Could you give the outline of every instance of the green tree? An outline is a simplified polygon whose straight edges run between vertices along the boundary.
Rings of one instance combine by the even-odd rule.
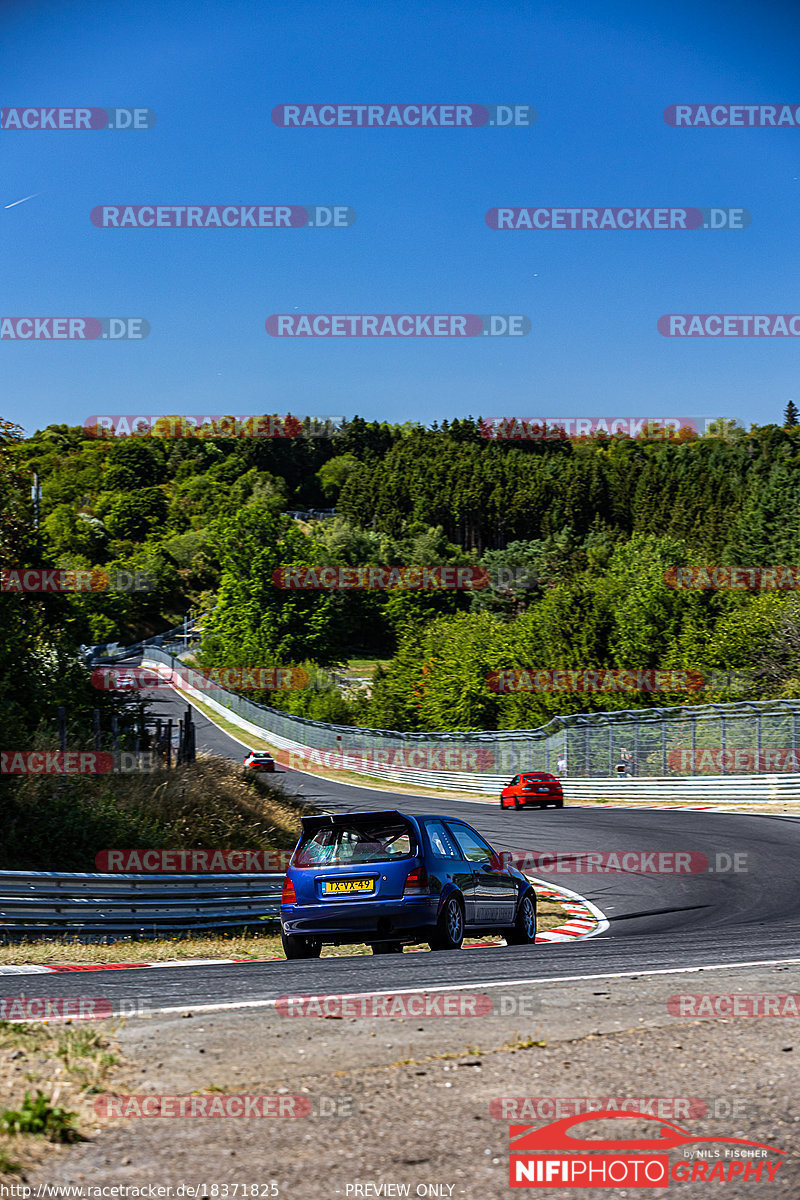
[[[167,499],[162,489],[155,487],[139,489],[128,494],[120,495],[111,500],[105,516],[105,524],[113,538],[120,540],[141,541],[147,538],[154,529],[164,526],[167,516]]]
[[[349,477],[359,466],[359,461],[352,452],[330,458],[319,470],[317,474],[323,495],[328,505],[335,506],[340,492]]]
[[[293,523],[276,515],[257,502],[230,518],[218,521],[211,532],[218,547],[222,569],[217,606],[209,618],[200,661],[204,669],[221,666],[259,667],[286,666],[309,660],[325,667],[338,663],[335,629],[335,599],[327,592],[288,589],[277,585],[274,576],[282,568],[312,563],[311,542]]]

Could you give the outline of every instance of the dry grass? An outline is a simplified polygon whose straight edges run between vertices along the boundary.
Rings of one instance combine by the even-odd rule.
[[[221,757],[201,754],[195,763],[183,767],[180,772],[163,772],[148,801],[148,810],[170,827],[175,848],[191,846],[279,849],[292,848],[300,835],[302,807],[275,782],[262,781]],[[121,804],[126,804],[125,791],[117,792]]]
[[[264,781],[224,758],[209,755],[170,771],[62,778],[56,781],[45,776],[25,776],[4,803],[4,837],[0,852],[0,866],[6,869],[94,871],[97,852],[113,848],[168,849],[196,848],[287,849],[295,845],[300,833],[303,806],[276,781]]]
[[[79,942],[68,937],[22,940],[0,946],[0,965],[17,965],[102,964],[148,962],[164,962],[191,959],[219,958],[252,959],[283,957],[279,936],[273,930],[269,933],[245,932],[234,934],[203,934],[147,939],[122,939],[105,944]]]
[[[105,1090],[110,1073],[120,1060],[116,1048],[106,1034],[82,1025],[8,1023],[3,1020],[0,1024],[0,1089],[2,1110],[19,1109],[24,1104],[26,1091],[33,1098],[41,1090],[51,1107],[60,1107],[77,1115],[76,1130],[85,1137],[98,1126],[92,1107],[94,1095]],[[37,1135],[0,1133],[0,1177],[24,1170],[42,1162],[46,1156],[62,1150]]]
[[[65,782],[79,790],[82,797],[90,800],[111,792],[116,806],[123,811],[145,810],[151,819],[170,828],[169,839],[163,848],[224,847],[271,849],[293,847],[299,837],[301,808],[277,781],[263,782],[240,766],[220,756],[200,753],[195,763],[183,765],[170,771],[102,776],[87,776]],[[38,802],[53,790],[53,781],[44,776],[26,776],[22,781],[19,794],[22,799]]]

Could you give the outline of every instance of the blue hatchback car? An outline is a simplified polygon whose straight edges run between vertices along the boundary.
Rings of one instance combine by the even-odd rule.
[[[532,944],[536,934],[536,896],[530,881],[512,865],[505,865],[485,839],[464,821],[433,815],[409,815],[392,810],[302,817],[302,834],[286,872],[280,912],[282,943],[288,959],[319,957],[323,944],[369,943],[375,954],[401,952],[405,944],[427,942],[433,950],[460,948],[465,935],[501,934],[509,944]]]

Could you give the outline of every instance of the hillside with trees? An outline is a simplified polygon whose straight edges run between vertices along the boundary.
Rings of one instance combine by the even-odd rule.
[[[496,441],[483,438],[479,421],[468,418],[428,428],[352,420],[331,437],[274,438],[168,437],[90,438],[82,427],[51,426],[28,437],[6,423],[0,444],[2,568],[63,567],[145,572],[150,590],[49,595],[0,594],[5,639],[0,656],[3,745],[33,739],[38,721],[66,700],[79,715],[97,702],[77,648],[110,640],[133,641],[175,625],[191,605],[207,610],[201,667],[306,665],[318,681],[352,658],[383,659],[368,694],[344,695],[335,686],[251,696],[317,719],[409,730],[514,728],[539,724],[558,712],[796,695],[800,680],[800,607],[792,591],[675,589],[664,580],[669,567],[735,564],[763,566],[800,563],[800,426],[788,411],[785,424],[741,429],[722,421],[702,436]],[[749,682],[690,693],[493,692],[486,676],[509,668],[576,669],[609,668],[747,672]],[[274,573],[283,566],[484,566],[497,586],[468,590],[290,590],[275,586]],[[42,487],[39,527],[35,529],[29,489],[35,471]],[[330,520],[291,517],[313,509],[336,509]]]

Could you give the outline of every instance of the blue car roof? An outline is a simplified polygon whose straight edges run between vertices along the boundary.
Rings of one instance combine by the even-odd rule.
[[[411,814],[402,812],[398,810],[363,810],[363,811],[340,813],[330,813],[301,816],[301,822],[304,833],[340,823],[356,822],[360,820],[369,821],[384,819],[397,819],[410,821],[416,823],[421,821],[450,819],[439,814],[433,813]],[[465,823],[462,818],[451,818]]]
[[[400,812],[399,810],[366,810],[364,811],[337,813],[330,813],[302,816],[301,821],[304,831],[332,826],[341,823],[387,819],[416,820],[413,815]]]

